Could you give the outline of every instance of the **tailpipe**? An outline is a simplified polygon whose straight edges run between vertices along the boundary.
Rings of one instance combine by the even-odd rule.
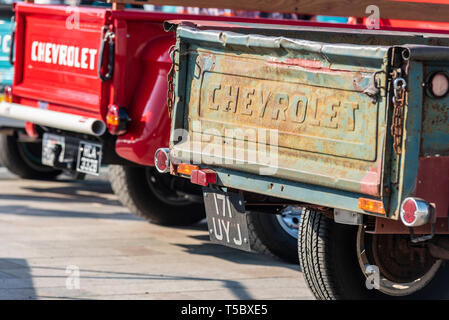
[[[54,111],[36,108],[19,104],[2,101],[0,104],[0,116],[13,119],[31,122],[38,125],[50,127],[68,131],[92,135],[96,136],[100,136],[104,134],[106,130],[106,126],[104,122],[98,119],[68,114],[61,112]]]

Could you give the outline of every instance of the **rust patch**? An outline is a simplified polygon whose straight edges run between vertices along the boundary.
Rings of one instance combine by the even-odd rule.
[[[340,69],[328,67],[320,60],[316,60],[295,58],[289,58],[282,60],[275,58],[271,58],[267,60],[267,64],[271,64],[283,66],[293,66],[300,67],[306,70],[313,71],[319,71],[325,73],[343,75],[348,74],[353,75],[354,71],[344,69]],[[372,73],[373,70],[363,69],[356,72],[356,78],[359,82],[363,79],[362,73]]]
[[[271,63],[283,65],[288,65],[297,66],[305,68],[318,69],[327,69],[331,70],[329,68],[325,68],[320,60],[299,59],[297,58],[289,58],[284,60],[272,59],[269,60],[269,63]]]
[[[361,87],[360,84],[363,79],[363,77],[361,73],[360,72],[356,72],[354,76],[352,84],[353,84],[354,90],[358,91],[362,91],[365,89]]]
[[[376,196],[380,196],[380,191],[381,167],[382,163],[380,162],[379,161],[377,166],[371,168],[362,179],[360,185],[361,183],[361,193]]]

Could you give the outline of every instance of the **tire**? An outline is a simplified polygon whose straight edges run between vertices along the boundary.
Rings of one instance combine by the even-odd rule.
[[[198,197],[201,201],[194,201],[187,197],[179,194],[178,190],[183,190],[182,185],[192,188],[194,185],[189,186],[190,182],[186,179],[159,173],[154,167],[135,167],[116,165],[109,165],[109,178],[113,190],[120,202],[130,210],[134,214],[156,224],[171,226],[181,226],[190,225],[202,220],[205,216],[204,205],[202,201],[202,196],[201,189],[193,190],[198,193]],[[173,187],[174,182],[182,186],[177,189]]]
[[[53,180],[63,172],[49,167],[41,164],[41,143],[19,142],[16,134],[12,135],[8,135],[0,134],[0,163],[12,173],[24,179],[47,180]]]
[[[438,264],[438,268],[428,282],[423,284],[421,288],[408,295],[401,295],[386,293],[383,280],[388,280],[384,274],[380,271],[380,290],[373,289],[369,290],[366,285],[367,277],[362,270],[358,253],[359,249],[358,240],[363,231],[362,227],[338,224],[320,212],[305,210],[301,219],[298,238],[298,249],[299,261],[306,281],[314,296],[318,299],[404,299],[424,299],[449,298],[449,269],[448,265],[439,260],[432,264],[432,268]],[[365,236],[373,239],[373,235],[366,234]],[[398,235],[385,235],[398,237]],[[379,266],[380,270],[383,266]]]
[[[259,253],[277,257],[289,263],[297,263],[298,259],[297,241],[297,228],[294,235],[286,229],[286,227],[282,225],[282,218],[280,214],[262,213],[250,212],[247,217],[248,227],[252,250]],[[298,224],[300,219],[300,213],[298,219]]]

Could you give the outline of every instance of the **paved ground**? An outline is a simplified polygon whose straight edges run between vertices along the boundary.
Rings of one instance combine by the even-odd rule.
[[[127,210],[119,205],[104,177],[81,182],[65,180],[54,182],[39,182],[18,180],[0,167],[0,299],[206,299],[312,299],[297,265],[286,264],[267,257],[238,251],[209,243],[205,222],[189,228],[170,228],[153,225],[129,214]]]

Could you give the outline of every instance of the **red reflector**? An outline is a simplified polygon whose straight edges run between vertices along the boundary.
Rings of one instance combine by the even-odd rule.
[[[401,206],[400,217],[404,225],[408,227],[416,227],[421,226],[429,222],[432,212],[433,212],[430,204],[422,199],[410,197],[404,200]]]
[[[165,173],[169,171],[169,149],[167,148],[160,148],[156,151],[155,156],[155,166],[158,171],[162,173]]]
[[[191,174],[191,183],[198,184],[198,185],[207,186],[208,184],[212,184],[216,183],[216,174],[213,170],[209,169],[200,169],[198,170],[193,170]]]
[[[413,224],[416,218],[416,215],[415,215],[417,208],[415,201],[414,201],[410,199],[403,203],[403,212],[404,210],[403,217],[404,221],[405,221],[409,224]]]

